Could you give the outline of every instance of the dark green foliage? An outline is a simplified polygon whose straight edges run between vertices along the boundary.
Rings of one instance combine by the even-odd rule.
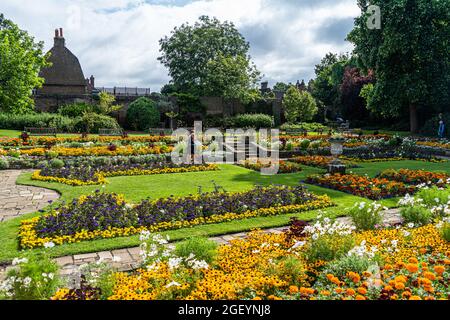
[[[58,113],[63,116],[74,118],[75,117],[80,117],[84,115],[85,113],[96,112],[96,107],[92,105],[85,103],[75,103],[73,104],[65,105],[61,107],[58,109]]]
[[[111,117],[94,113],[86,113],[83,117],[74,119],[75,123],[74,127],[76,132],[84,132],[88,133],[95,134],[99,133],[99,129],[120,129],[119,125],[115,119]]]
[[[433,137],[437,137],[438,133],[439,122],[439,118],[437,114],[436,116],[427,121],[423,127],[421,131],[421,133],[427,136]],[[450,138],[450,113],[446,113],[444,114],[443,115],[443,120],[445,124],[446,128],[444,135],[445,137]]]
[[[155,102],[147,98],[142,97],[131,103],[127,112],[127,123],[129,128],[138,131],[144,131],[150,128],[154,128],[159,126],[160,118],[160,114],[156,106]]]
[[[247,128],[258,129],[263,128],[268,129],[274,127],[274,121],[273,117],[268,115],[262,114],[243,114],[234,117],[231,119],[231,123],[234,128]]]

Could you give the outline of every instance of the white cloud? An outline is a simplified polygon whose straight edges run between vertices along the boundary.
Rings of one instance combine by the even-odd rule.
[[[201,15],[215,16],[220,19],[233,21],[251,44],[251,53],[258,67],[269,81],[295,81],[303,78],[307,80],[313,76],[314,65],[329,51],[340,52],[351,51],[352,46],[343,39],[351,28],[351,20],[360,13],[355,0],[199,0],[195,1],[183,0],[79,0],[39,0],[39,4],[34,0],[2,0],[2,12],[22,28],[27,30],[38,39],[45,41],[46,49],[50,49],[53,42],[53,28],[64,27],[67,47],[79,57],[86,77],[95,74],[98,86],[133,86],[150,87],[155,91],[169,81],[166,70],[157,60],[159,53],[159,39],[168,34],[174,27],[186,22],[193,23]]]

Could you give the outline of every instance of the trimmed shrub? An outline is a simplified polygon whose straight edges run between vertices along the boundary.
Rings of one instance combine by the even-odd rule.
[[[231,120],[233,127],[238,128],[250,128],[255,129],[268,128],[272,128],[274,125],[274,121],[273,117],[265,114],[244,114],[233,117]]]
[[[49,163],[50,167],[55,169],[59,169],[63,168],[65,164],[63,163],[65,162],[59,159],[52,159]]]
[[[99,133],[99,129],[119,129],[121,128],[116,119],[111,117],[94,113],[87,113],[82,117],[76,119],[79,119],[75,125],[76,131],[81,132],[85,132],[95,134]]]
[[[160,121],[160,114],[156,106],[155,102],[147,98],[142,97],[131,103],[128,109],[127,114],[127,123],[129,128],[138,131],[144,131],[158,126]]]

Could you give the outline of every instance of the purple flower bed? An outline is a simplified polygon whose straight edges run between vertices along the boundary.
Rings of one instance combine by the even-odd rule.
[[[109,227],[116,227],[120,228],[137,225],[138,221],[136,214],[130,210],[130,209],[117,195],[104,193],[97,191],[94,195],[87,196],[85,200],[81,202],[77,199],[66,205],[64,204],[55,210],[60,213],[43,216],[40,218],[36,228],[37,233],[42,237],[47,236],[72,235],[79,231],[84,230],[92,231],[95,230],[105,230]]]
[[[46,167],[41,169],[40,176],[48,176],[68,179],[71,180],[79,180],[85,182],[93,181],[94,182],[98,182],[98,178],[95,174],[102,173],[112,173],[121,171],[144,170],[149,170],[169,168],[186,168],[195,166],[193,165],[178,165],[168,162],[152,162],[154,163],[134,164],[106,165],[101,166],[77,167],[70,167],[56,168]]]
[[[154,201],[145,200],[133,208],[125,204],[117,195],[98,192],[82,200],[84,201],[75,200],[56,209],[53,214],[42,216],[39,220],[36,230],[39,237],[72,235],[83,230],[88,231],[105,230],[112,226],[116,228],[150,226],[164,222],[179,221],[191,221],[197,218],[230,213],[243,213],[249,210],[300,204],[318,199],[315,195],[309,193],[302,187],[270,186],[268,187],[257,187],[251,191],[240,193],[206,193],[179,198],[171,197]]]

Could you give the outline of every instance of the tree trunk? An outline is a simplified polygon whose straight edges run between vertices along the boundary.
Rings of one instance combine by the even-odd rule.
[[[418,133],[418,122],[417,107],[415,104],[411,104],[410,107],[410,130],[412,134]]]

